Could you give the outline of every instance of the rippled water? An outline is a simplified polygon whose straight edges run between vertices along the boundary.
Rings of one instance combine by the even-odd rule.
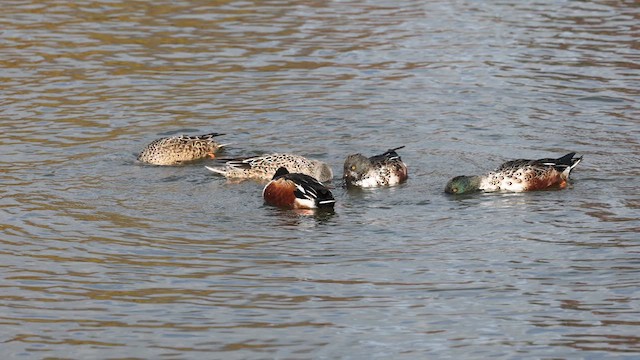
[[[377,358],[637,358],[640,353],[640,209],[639,8],[636,1],[291,1],[113,1],[5,1],[0,16],[1,218],[0,340],[3,358],[343,358],[362,359]],[[298,153],[327,161],[334,169],[333,191],[338,201],[334,214],[307,216],[262,205],[261,183],[232,183],[208,173],[201,163],[177,167],[156,167],[137,164],[134,155],[149,141],[167,134],[224,132],[228,157],[277,151]],[[441,191],[450,176],[486,172],[507,159],[559,156],[573,150],[585,156],[566,191],[520,194],[495,194],[449,197]],[[410,181],[396,188],[346,192],[340,185],[341,165],[347,154],[358,152],[372,155],[398,145],[410,169]]]

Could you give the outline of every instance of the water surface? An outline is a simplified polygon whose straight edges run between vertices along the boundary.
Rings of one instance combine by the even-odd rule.
[[[639,249],[640,167],[638,7],[634,1],[427,1],[220,1],[216,2],[180,1],[131,2],[117,1],[6,1],[0,19],[1,239],[0,330],[3,358],[223,358],[227,359],[514,358],[637,358],[640,354],[640,262]],[[331,186],[338,201],[334,213],[308,216],[264,206],[260,195],[263,183],[231,183],[204,170],[205,162],[176,167],[143,166],[135,161],[136,153],[147,143],[163,135],[226,132],[223,141],[233,143],[223,155],[242,156],[273,152],[291,152],[327,161],[337,174]],[[571,150],[585,156],[565,191],[450,197],[441,191],[450,176],[487,172],[508,159],[562,156]],[[411,172],[408,183],[389,189],[347,191],[340,185],[341,164],[349,153],[376,154],[399,145]]]

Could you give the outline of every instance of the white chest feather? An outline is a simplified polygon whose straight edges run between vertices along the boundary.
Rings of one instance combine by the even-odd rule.
[[[503,174],[495,173],[491,173],[482,179],[480,186],[480,189],[487,192],[500,191],[500,190],[514,192],[521,192],[526,191],[523,181],[520,177],[506,176]]]
[[[364,177],[358,182],[358,186],[360,186],[364,188],[371,187],[375,187],[379,186],[379,183],[376,178],[373,174],[366,174],[368,175]]]

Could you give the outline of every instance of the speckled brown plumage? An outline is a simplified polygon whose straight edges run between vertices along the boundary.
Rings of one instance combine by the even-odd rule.
[[[177,165],[186,162],[201,159],[209,156],[213,157],[215,152],[225,145],[216,142],[213,138],[225,134],[216,133],[204,134],[206,135],[190,136],[184,135],[162,138],[155,140],[149,144],[142,150],[137,159],[142,162],[157,165]]]
[[[583,157],[575,157],[575,153],[570,153],[562,157],[555,159],[548,158],[535,160],[520,159],[506,162],[495,170],[487,174],[478,176],[458,176],[449,181],[445,188],[445,192],[453,194],[459,194],[477,191],[483,191],[487,192],[500,191],[522,192],[557,188],[561,189],[566,187],[572,169],[580,163]]]
[[[344,164],[344,173],[343,177],[347,186],[361,187],[366,188],[384,186],[391,186],[399,184],[407,180],[408,176],[408,170],[406,165],[396,151],[404,147],[402,146],[397,148],[391,149],[382,154],[369,157],[366,157],[360,154],[353,154],[348,156]]]
[[[292,173],[302,173],[313,177],[322,182],[330,181],[333,177],[333,172],[329,165],[319,160],[309,159],[302,156],[291,154],[272,153],[256,157],[236,159],[229,160],[222,166],[213,167],[207,166],[205,167],[211,171],[232,179],[250,179],[267,180],[271,179],[280,167],[284,167]]]

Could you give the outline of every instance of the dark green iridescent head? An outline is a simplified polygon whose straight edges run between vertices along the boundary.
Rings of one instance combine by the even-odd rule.
[[[450,180],[447,184],[445,188],[445,192],[449,194],[461,194],[479,191],[480,183],[480,177],[476,176],[457,176]]]

